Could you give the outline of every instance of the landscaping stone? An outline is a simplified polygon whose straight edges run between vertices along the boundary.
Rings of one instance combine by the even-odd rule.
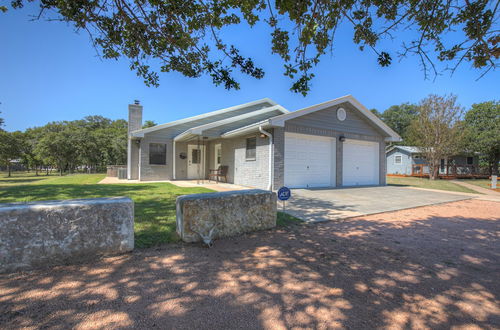
[[[269,191],[254,189],[256,190],[248,190],[201,194],[187,195],[178,197],[176,202],[177,212],[177,232],[183,241],[188,242],[195,242],[202,241],[201,235],[207,237],[212,229],[213,232],[212,238],[220,238],[233,236],[248,232],[272,228],[276,226],[276,218],[277,214],[276,205],[276,193]]]
[[[0,272],[4,272],[29,269],[49,264],[57,264],[80,257],[87,257],[105,253],[116,253],[129,251],[134,248],[134,210],[133,201],[128,198],[115,198],[81,199],[74,200],[20,203],[4,204],[0,205]]]

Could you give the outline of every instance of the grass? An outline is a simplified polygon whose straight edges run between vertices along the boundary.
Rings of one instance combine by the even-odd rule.
[[[59,177],[54,175],[36,177],[34,174],[16,173],[10,179],[2,175],[0,179],[0,203],[21,202],[66,199],[124,196],[130,197],[135,203],[135,241],[136,247],[148,247],[179,240],[175,232],[175,201],[177,196],[188,194],[211,192],[211,190],[204,188],[183,188],[167,183],[116,184],[96,184],[106,176],[102,174],[78,174]]]
[[[283,212],[278,211],[277,218],[277,226],[279,227],[283,227],[295,224],[298,224],[302,222],[301,220],[293,216]]]
[[[491,184],[491,180],[487,179],[461,179],[460,181],[478,186],[489,189]]]
[[[477,192],[462,186],[456,184],[450,181],[446,180],[431,180],[426,178],[404,177],[397,177],[387,176],[387,184],[397,186],[410,186],[422,188],[441,190],[450,191],[470,193],[477,193]]]

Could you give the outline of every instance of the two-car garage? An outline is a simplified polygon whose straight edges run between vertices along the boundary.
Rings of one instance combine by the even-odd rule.
[[[379,185],[379,142],[348,139],[342,142],[332,137],[320,136],[292,133],[286,132],[285,137],[284,160],[284,181],[286,186],[293,188],[337,187],[337,161],[342,172],[342,186]],[[337,143],[342,144],[341,148],[337,148]]]
[[[278,188],[283,185],[293,188],[341,187],[385,185],[385,143],[390,142],[401,141],[400,136],[352,96],[348,95],[340,98],[281,115],[271,119],[269,125],[280,129],[275,130],[276,140],[276,149],[274,160],[274,186]]]

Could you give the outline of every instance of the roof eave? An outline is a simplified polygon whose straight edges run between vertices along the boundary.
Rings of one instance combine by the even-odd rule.
[[[230,138],[239,136],[252,133],[259,130],[259,127],[266,128],[273,127],[270,123],[270,119],[257,123],[253,124],[240,128],[227,132],[221,135],[221,138]]]
[[[217,110],[202,114],[186,118],[181,119],[174,121],[168,123],[162,124],[148,128],[141,129],[131,132],[134,133],[142,133],[142,134],[152,132],[161,129],[166,128],[180,124],[189,122],[195,120],[201,119],[222,113],[229,112],[251,106],[264,102],[268,103],[272,106],[280,106],[276,102],[271,99],[266,97],[261,99],[234,106]]]

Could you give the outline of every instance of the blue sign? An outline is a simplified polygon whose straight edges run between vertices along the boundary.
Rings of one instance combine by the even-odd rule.
[[[281,187],[278,191],[277,195],[278,199],[284,201],[288,200],[291,196],[291,192],[289,188],[285,187]]]

